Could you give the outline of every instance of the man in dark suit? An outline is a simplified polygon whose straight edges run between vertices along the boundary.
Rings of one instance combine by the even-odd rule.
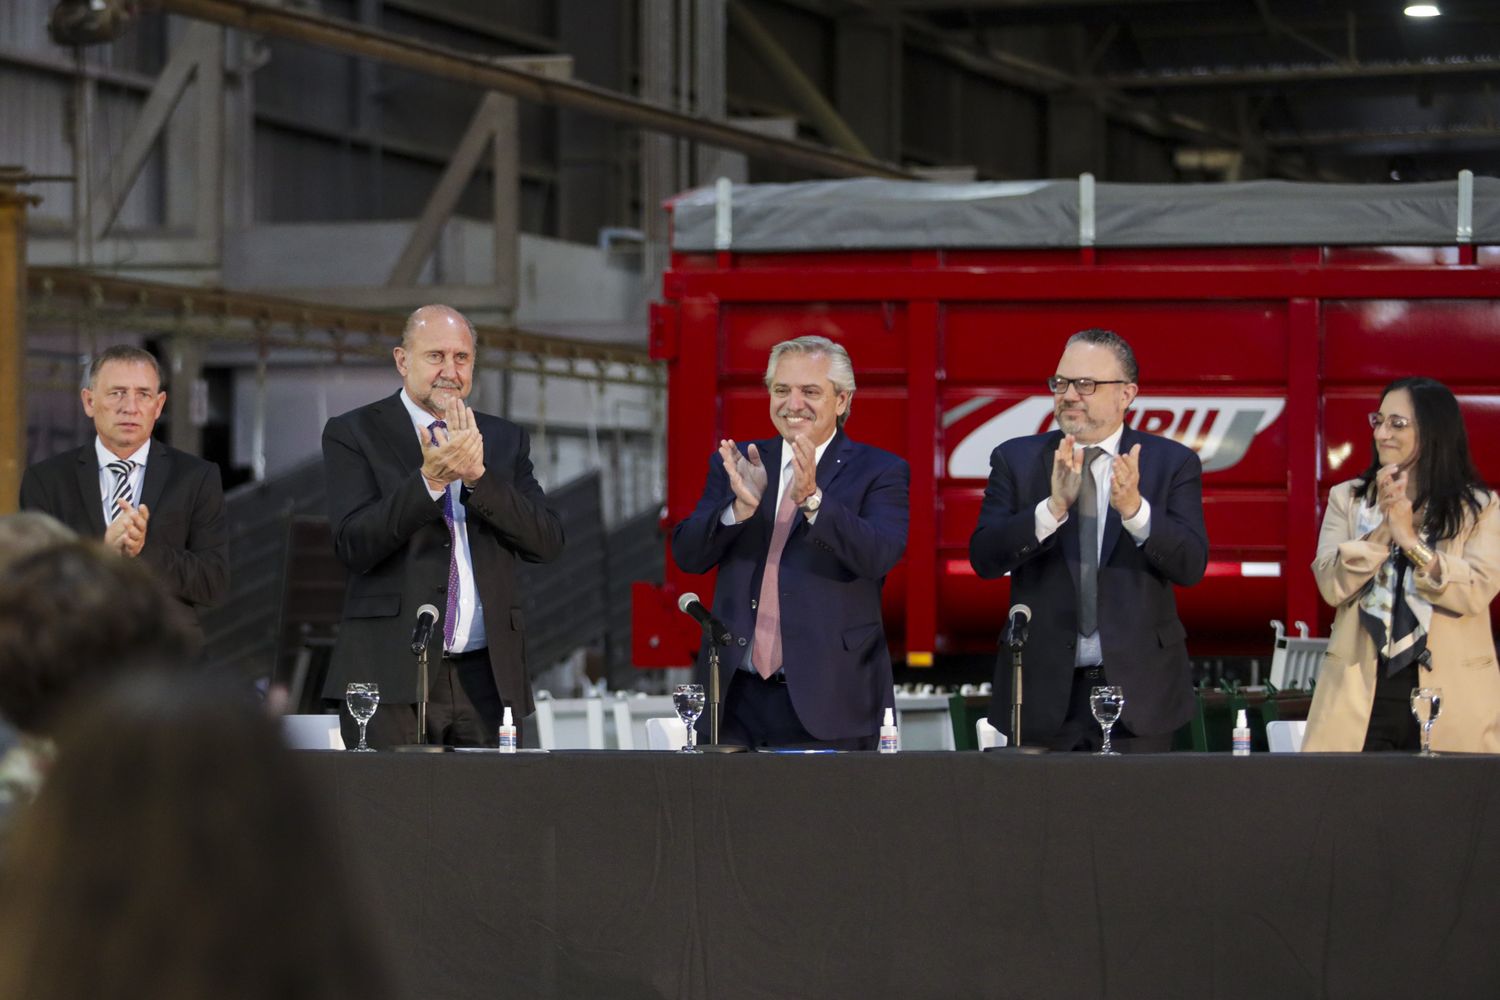
[[[899,457],[852,440],[843,430],[856,385],[846,350],[826,338],[809,335],[775,345],[767,369],[771,419],[779,436],[740,447],[728,439],[711,458],[706,488],[693,514],[673,530],[673,559],[688,573],[718,569],[713,611],[733,635],[735,644],[721,652],[720,673],[724,704],[721,743],[749,746],[875,748],[884,708],[893,706],[891,663],[881,616],[882,581],[903,555],[907,534],[909,469]],[[699,677],[707,678],[707,645],[699,656]]]
[[[393,358],[404,387],[393,395],[329,420],[322,437],[330,522],[336,554],[349,570],[344,611],[323,696],[343,701],[348,682],[378,682],[382,704],[369,726],[370,743],[379,747],[417,742],[418,665],[409,647],[418,608],[430,603],[441,613],[429,646],[428,743],[494,747],[503,707],[511,707],[517,725],[534,709],[524,658],[524,631],[516,578],[516,561],[547,562],[563,550],[563,527],[533,475],[528,434],[510,421],[473,411],[463,403],[471,390],[477,344],[471,325],[457,310],[438,305],[421,307],[410,316]],[[345,742],[355,739],[357,728],[343,705]]]
[[[20,507],[50,514],[82,536],[97,538],[123,555],[141,559],[197,620],[224,596],[228,583],[228,552],[221,476],[217,465],[162,444],[150,436],[166,402],[157,361],[148,351],[127,345],[109,347],[94,358],[81,396],[85,413],[93,419],[97,433],[94,442],[55,456],[26,469],[21,486]]]
[[[1129,344],[1110,330],[1085,330],[1070,338],[1050,384],[1059,430],[1005,441],[991,453],[991,472],[969,553],[978,576],[992,579],[1010,572],[1012,600],[1032,608],[1029,639],[1024,652],[1021,742],[1061,750],[1097,749],[1102,735],[1088,708],[1090,688],[1105,684],[1122,686],[1125,704],[1113,743],[1130,753],[1169,751],[1174,731],[1190,717],[1194,702],[1184,629],[1177,615],[1173,586],[1194,585],[1205,573],[1208,549],[1201,500],[1201,464],[1196,454],[1179,443],[1124,427],[1123,418],[1138,393],[1136,360]],[[997,672],[990,722],[1009,736],[1011,679],[1008,667]]]

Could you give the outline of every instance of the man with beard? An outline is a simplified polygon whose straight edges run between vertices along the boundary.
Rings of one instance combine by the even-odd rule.
[[[477,350],[475,334],[465,317],[447,306],[429,305],[414,311],[393,354],[404,387],[393,395],[330,420],[322,434],[330,526],[337,555],[349,571],[343,615],[323,696],[342,701],[349,682],[376,682],[382,702],[369,726],[369,742],[378,747],[417,742],[418,668],[408,646],[419,607],[429,603],[441,612],[429,650],[428,742],[459,746],[495,746],[503,707],[511,707],[517,724],[534,709],[524,658],[523,623],[515,575],[517,560],[546,563],[562,552],[563,527],[533,475],[527,432],[507,420],[473,411],[464,402],[471,389]],[[352,745],[358,731],[344,704],[341,713],[346,744]]]
[[[778,436],[741,446],[726,438],[711,457],[706,487],[694,513],[673,530],[672,553],[679,566],[690,574],[719,569],[714,588],[714,613],[733,635],[733,645],[720,654],[723,707],[722,743],[752,747],[874,749],[884,709],[893,706],[892,670],[879,601],[884,578],[903,556],[907,533],[909,469],[905,460],[851,439],[844,429],[856,387],[848,352],[824,336],[804,336],[775,345],[766,370],[770,417]],[[707,681],[707,645],[699,656],[699,679]]]
[[[1170,751],[1173,732],[1190,718],[1194,703],[1184,630],[1177,613],[1173,587],[1197,584],[1208,564],[1201,495],[1201,463],[1195,453],[1177,442],[1124,427],[1124,416],[1138,393],[1136,360],[1129,344],[1111,330],[1089,329],[1071,336],[1053,377],[1048,380],[1059,430],[1005,441],[991,453],[992,468],[969,554],[978,576],[993,579],[1010,572],[1012,600],[1033,609],[1023,675],[1022,742],[1058,750],[1095,750],[1101,742],[1100,728],[1090,717],[1089,690],[1103,684],[1122,686],[1125,704],[1112,744],[1124,752]],[[1010,734],[1010,670],[1003,669],[995,680],[990,722]]]

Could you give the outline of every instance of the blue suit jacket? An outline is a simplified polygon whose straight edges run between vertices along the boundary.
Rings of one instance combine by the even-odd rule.
[[[1190,586],[1203,577],[1207,563],[1207,541],[1201,501],[1201,462],[1193,451],[1172,440],[1125,428],[1120,443],[1121,454],[1140,444],[1140,493],[1151,505],[1150,538],[1137,546],[1111,506],[1104,524],[1098,587],[1098,623],[1108,681],[1124,687],[1123,723],[1136,735],[1167,735],[1189,719],[1194,706],[1185,630],[1177,615],[1173,585]],[[1075,513],[1041,544],[1036,541],[1034,507],[1049,495],[1052,462],[1062,431],[1005,441],[992,452],[989,478],[977,527],[970,540],[970,560],[979,577],[993,578],[1012,573],[1012,601],[1029,605],[1033,614],[1024,655],[1022,736],[1025,743],[1042,742],[1057,732],[1066,714],[1073,675],[1077,640],[1077,580],[1079,561],[1079,520]],[[1010,672],[1007,660],[996,672],[990,720],[1002,732],[1010,733]]]
[[[909,468],[904,460],[887,452],[856,443],[839,430],[820,459],[816,477],[824,499],[814,524],[798,513],[780,562],[782,641],[788,690],[799,720],[813,736],[827,741],[877,734],[884,708],[893,705],[891,662],[882,620],[880,595],[884,577],[902,558],[907,537]],[[720,517],[734,499],[720,455],[711,455],[706,487],[694,513],[674,528],[671,551],[679,567],[692,574],[718,569],[712,610],[734,636],[733,645],[721,651],[720,668],[723,690],[745,659],[754,632],[758,595],[774,522],[774,492],[747,521],[726,527]],[[780,468],[782,443],[780,437],[754,442],[771,474]],[[699,678],[707,681],[707,644],[698,659]]]

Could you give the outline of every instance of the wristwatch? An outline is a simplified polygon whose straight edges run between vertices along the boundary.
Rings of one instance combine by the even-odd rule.
[[[812,514],[817,512],[821,506],[822,496],[821,489],[818,489],[812,494],[804,499],[799,506],[800,510],[807,514]]]

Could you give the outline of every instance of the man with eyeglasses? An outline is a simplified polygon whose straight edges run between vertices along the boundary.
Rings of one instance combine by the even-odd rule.
[[[1125,704],[1112,743],[1123,752],[1170,751],[1174,732],[1191,717],[1194,703],[1184,628],[1177,614],[1173,587],[1197,584],[1208,564],[1201,495],[1201,462],[1193,451],[1175,441],[1127,428],[1123,420],[1138,391],[1138,369],[1131,346],[1115,332],[1090,328],[1070,337],[1054,376],[1049,379],[1058,430],[1004,441],[991,454],[991,471],[976,529],[970,540],[970,561],[981,578],[1011,575],[1011,598],[1033,609],[1023,673],[1021,743],[1058,750],[1097,750],[1102,735],[1089,710],[1090,689],[1105,684],[1122,686]],[[990,715],[992,724],[1010,736],[1010,671],[998,672]]]
[[[97,433],[93,441],[45,460],[27,469],[20,488],[20,508],[48,513],[84,537],[96,538],[126,557],[141,559],[164,584],[170,593],[197,618],[217,604],[228,590],[228,545],[221,476],[217,465],[151,439],[166,401],[159,364],[151,353],[131,345],[114,345],[94,356],[81,397],[84,412],[92,419]]]

